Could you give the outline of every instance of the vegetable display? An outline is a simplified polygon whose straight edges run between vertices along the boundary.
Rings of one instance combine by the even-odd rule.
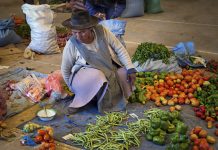
[[[144,85],[154,85],[157,80],[162,80],[162,82],[165,77],[167,73],[165,72],[158,73],[150,72],[138,72],[137,74],[136,72],[136,77],[135,86],[136,88],[133,93],[130,97],[129,100],[131,103],[135,102],[139,102],[143,104],[144,104],[150,99],[146,98],[146,86]]]
[[[52,128],[49,126],[41,126],[35,123],[28,122],[30,123],[25,124],[23,128],[23,130],[25,133],[29,133],[31,140],[32,138],[34,143],[35,141],[35,144],[41,144],[38,146],[38,150],[55,150],[56,146],[54,142],[53,135],[54,133],[53,128]],[[26,143],[26,141],[21,141],[21,144],[25,145]]]
[[[151,43],[147,42],[145,43],[141,43],[137,48],[135,53],[132,58],[132,60],[133,62],[138,61],[139,63],[140,64],[145,63],[148,59],[152,59],[153,57],[153,60],[163,60],[163,62],[167,64],[168,62],[169,64],[169,58],[170,58],[172,54],[168,49],[167,47],[161,44]]]
[[[139,138],[142,136],[145,136],[147,140],[151,141],[156,144],[161,145],[169,143],[165,140],[168,135],[172,133],[176,133],[184,135],[183,140],[180,145],[188,144],[188,138],[186,135],[187,130],[187,126],[182,122],[180,114],[176,111],[172,113],[155,108],[144,111],[144,118],[141,119],[137,118],[137,121],[128,122],[129,115],[126,113],[116,112],[108,113],[104,116],[98,116],[95,124],[88,124],[85,132],[73,133],[71,140],[73,141],[74,145],[78,145],[82,146],[86,149],[112,150],[113,149],[127,150],[134,146],[140,147],[140,142]]]
[[[207,84],[204,84],[201,88],[201,90],[196,91],[194,94],[194,95],[198,100],[199,98],[200,104],[202,106],[196,107],[194,109],[196,116],[207,121],[207,126],[208,128],[212,128],[213,127],[213,123],[217,120],[218,120],[218,86],[217,82],[218,80],[218,76],[214,77],[212,77],[208,80]]]

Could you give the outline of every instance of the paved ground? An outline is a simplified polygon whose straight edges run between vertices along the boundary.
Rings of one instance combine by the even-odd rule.
[[[142,17],[130,18],[122,18],[127,21],[127,25],[125,37],[128,52],[132,55],[136,48],[138,43],[145,42],[150,42],[161,43],[171,47],[177,43],[183,41],[194,41],[198,52],[207,58],[212,58],[218,60],[218,37],[217,39],[218,31],[218,12],[217,14],[218,0],[212,0],[208,1],[202,0],[161,0],[164,12],[159,14],[146,14]],[[10,45],[6,47],[0,47],[0,65],[9,66],[11,70],[16,67],[27,67],[35,69],[37,71],[44,73],[49,73],[60,68],[61,54],[51,55],[37,55],[34,60],[27,60],[23,58],[23,51],[29,43],[25,42],[15,45]],[[23,15],[20,6],[22,5],[22,1],[12,0],[0,0],[0,19],[5,18],[12,14]],[[8,127],[15,127],[24,121],[30,120],[35,114],[35,113],[39,108],[35,106],[18,115],[7,120]],[[18,141],[7,143],[0,141],[1,145],[1,149],[7,150],[20,149],[24,149],[24,147],[19,146]],[[57,26],[66,18],[70,17],[70,14],[62,13],[56,14],[54,22]],[[2,69],[0,73],[8,71],[8,69]],[[60,149],[64,149],[62,145]]]

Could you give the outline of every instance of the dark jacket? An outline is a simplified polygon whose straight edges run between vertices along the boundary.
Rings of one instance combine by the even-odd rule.
[[[111,19],[119,17],[122,13],[126,6],[126,0],[86,0],[85,3],[86,8],[89,12],[90,15],[94,15],[99,12],[101,13],[105,13],[106,15],[106,19]]]

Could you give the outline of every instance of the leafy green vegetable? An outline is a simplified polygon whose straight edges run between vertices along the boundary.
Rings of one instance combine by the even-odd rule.
[[[153,58],[153,60],[163,60],[163,62],[167,64],[168,62],[169,64],[169,58],[170,58],[172,54],[168,49],[167,47],[161,44],[151,43],[145,42],[147,43],[141,43],[137,48],[135,53],[132,58],[132,59],[133,62],[137,61],[141,64],[145,62],[146,62],[146,60]]]

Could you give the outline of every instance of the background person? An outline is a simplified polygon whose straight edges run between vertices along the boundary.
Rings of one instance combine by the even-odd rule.
[[[86,0],[85,3],[86,8],[88,11],[90,15],[98,17],[100,19],[113,19],[118,17],[121,16],[121,15],[123,11],[126,7],[126,0]]]

